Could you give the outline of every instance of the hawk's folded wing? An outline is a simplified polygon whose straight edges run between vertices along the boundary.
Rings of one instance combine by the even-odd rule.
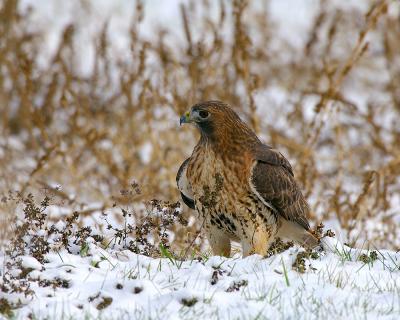
[[[278,214],[287,220],[295,222],[307,230],[309,229],[309,224],[306,217],[310,209],[299,188],[295,180],[292,169],[287,159],[279,152],[266,145],[260,144],[253,149],[253,155],[255,160],[250,181],[253,192],[268,206],[274,210]]]
[[[195,209],[195,203],[193,199],[193,193],[190,185],[187,179],[186,175],[186,171],[188,163],[190,159],[191,158],[187,158],[181,165],[177,173],[176,180],[178,188],[181,194],[182,199],[185,204],[192,209]]]

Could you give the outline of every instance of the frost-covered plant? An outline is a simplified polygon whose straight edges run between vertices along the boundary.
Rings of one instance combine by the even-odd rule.
[[[151,256],[162,256],[161,248],[170,252],[171,238],[170,240],[171,228],[176,224],[183,224],[187,223],[180,215],[180,202],[173,203],[157,200],[152,200],[145,203],[145,215],[132,208],[128,210],[121,208],[123,224],[107,223],[107,239],[113,239],[106,242],[106,237],[93,226],[82,224],[80,211],[75,211],[60,221],[54,221],[49,217],[48,209],[52,199],[46,195],[41,201],[37,201],[31,193],[26,196],[16,193],[12,199],[22,206],[22,216],[15,219],[15,227],[14,234],[5,253],[5,267],[0,279],[0,291],[7,294],[19,294],[21,298],[30,296],[34,293],[30,287],[31,281],[36,281],[40,287],[67,288],[71,285],[68,280],[57,277],[50,279],[31,278],[30,273],[35,270],[44,268],[47,254],[52,251],[57,252],[64,250],[71,254],[78,254],[83,257],[90,256],[90,243],[110,249],[119,250],[127,249],[135,253]],[[20,303],[11,303],[3,298],[0,302],[0,313],[12,316],[12,309],[20,307]],[[121,192],[124,196],[131,196],[138,193],[138,185],[133,183],[130,190]],[[107,222],[109,214],[106,210],[102,216]]]

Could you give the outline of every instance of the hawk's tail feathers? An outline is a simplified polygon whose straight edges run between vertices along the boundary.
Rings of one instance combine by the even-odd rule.
[[[320,240],[315,236],[308,230],[304,230],[304,233],[302,238],[302,242],[300,242],[301,245],[309,249],[312,249],[320,245]]]
[[[295,222],[289,221],[285,219],[281,219],[282,223],[277,235],[278,237],[287,239],[292,240],[305,247],[311,249],[317,247],[320,243],[319,239],[315,236],[308,230],[305,229],[301,226]]]

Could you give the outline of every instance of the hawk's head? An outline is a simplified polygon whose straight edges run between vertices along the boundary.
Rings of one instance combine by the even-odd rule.
[[[245,131],[248,135],[251,130],[229,106],[223,102],[217,101],[207,101],[196,104],[180,118],[180,124],[185,123],[193,123],[198,127],[202,135],[209,138],[216,138],[222,134],[227,135],[235,133],[239,131]]]

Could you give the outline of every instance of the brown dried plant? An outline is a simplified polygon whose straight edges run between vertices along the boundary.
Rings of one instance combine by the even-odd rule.
[[[179,198],[175,185],[175,174],[179,165],[194,146],[196,135],[189,129],[178,128],[178,116],[194,103],[205,99],[220,99],[232,105],[257,132],[291,159],[298,177],[313,209],[312,222],[335,221],[353,245],[359,239],[366,239],[379,246],[399,248],[396,232],[400,207],[394,207],[396,194],[400,194],[400,126],[395,124],[400,115],[399,81],[400,20],[388,12],[388,7],[397,5],[389,1],[370,1],[371,9],[363,14],[355,8],[335,9],[322,0],[303,50],[293,47],[283,39],[274,39],[275,27],[269,19],[269,6],[256,7],[249,1],[220,2],[212,5],[207,1],[191,1],[182,5],[180,9],[184,40],[175,39],[168,29],[161,29],[150,39],[143,37],[139,27],[146,14],[142,3],[138,0],[130,29],[129,59],[112,55],[107,23],[99,31],[96,41],[93,73],[83,76],[77,71],[80,57],[74,40],[80,26],[73,23],[65,27],[55,54],[47,66],[38,64],[43,34],[30,32],[28,17],[18,12],[18,0],[4,0],[0,8],[0,151],[0,191],[3,199],[0,205],[0,242],[6,237],[16,210],[7,199],[9,190],[17,190],[22,194],[48,192],[62,204],[89,216],[94,211],[86,206],[92,202],[99,203],[98,210],[108,210],[114,203],[126,205],[131,201],[142,202],[155,198],[176,202]],[[198,233],[199,225],[195,223],[185,227],[172,227],[177,247],[184,248]],[[262,98],[263,91],[278,85],[287,95],[283,105],[272,102],[264,106]],[[352,98],[347,89],[354,86],[384,96],[380,101],[370,94],[364,104]],[[142,192],[132,200],[119,194],[119,190],[129,188],[133,179],[141,184]],[[369,221],[382,224],[382,233],[361,234]],[[220,15],[196,14],[200,6],[205,13],[216,10]],[[193,213],[184,207],[182,214],[187,220]],[[387,72],[385,80],[378,80],[373,75]],[[314,108],[311,118],[306,116],[310,111],[310,100]],[[266,119],[260,116],[260,110],[269,115]],[[280,126],[278,120],[284,120],[285,127]]]

